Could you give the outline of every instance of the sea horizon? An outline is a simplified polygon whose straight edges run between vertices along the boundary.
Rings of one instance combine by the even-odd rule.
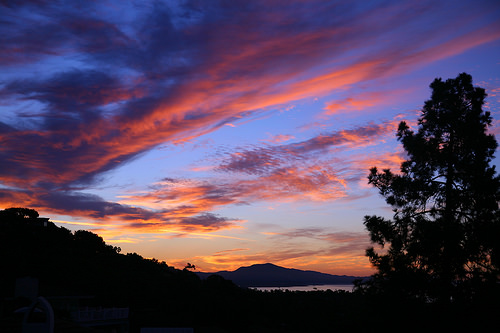
[[[282,290],[297,291],[320,291],[333,290],[331,291],[342,290],[352,292],[354,285],[352,284],[327,284],[325,285],[312,285],[298,286],[276,287],[248,287],[248,288],[257,290],[262,291]]]

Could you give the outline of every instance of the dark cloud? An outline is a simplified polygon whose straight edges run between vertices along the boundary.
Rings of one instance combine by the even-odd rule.
[[[192,217],[184,218],[181,223],[184,229],[188,231],[190,230],[194,231],[202,229],[214,230],[225,229],[234,226],[234,220],[230,220],[224,217],[219,216],[215,214],[209,213],[203,213],[205,214],[197,215]]]
[[[242,172],[250,174],[261,175],[271,172],[285,161],[295,158],[296,156],[288,153],[285,147],[261,146],[243,150],[232,153],[217,167],[217,170],[229,172]]]
[[[270,233],[270,237],[278,241],[283,249],[290,247],[289,251],[282,251],[289,254],[291,258],[304,256],[304,254],[296,254],[297,242],[301,243],[304,239],[312,239],[321,244],[313,253],[306,253],[305,256],[321,256],[360,257],[364,256],[365,251],[371,244],[368,235],[364,232],[356,232],[336,231],[323,227],[308,227],[292,229],[282,232]]]
[[[8,9],[4,9],[5,13],[0,21],[0,42],[4,48],[0,55],[0,64],[28,64],[56,56],[77,55],[89,59],[97,59],[102,56],[122,53],[134,43],[112,23],[91,16],[97,11],[91,2],[81,2],[77,5],[67,3],[60,1],[26,1],[18,2],[14,5],[7,4]]]
[[[4,6],[8,8],[21,7],[33,5],[34,6],[39,6],[44,5],[53,1],[47,0],[3,0],[0,2],[0,6]]]
[[[365,244],[368,238],[365,232],[344,232],[346,231],[335,232],[323,227],[307,227],[305,228],[299,228],[277,233],[272,233],[273,237],[287,238],[291,239],[300,238],[309,238],[326,241],[337,244],[357,242],[361,241]]]
[[[314,155],[320,157],[325,155],[331,158],[327,153],[331,149],[341,146],[346,145],[353,147],[365,145],[369,142],[376,140],[380,137],[394,132],[395,128],[393,123],[387,122],[379,124],[370,124],[352,129],[326,133],[301,142],[292,143],[280,145],[270,145],[266,144],[248,149],[241,149],[234,152],[224,154],[227,155],[216,170],[231,172],[240,172],[259,175],[275,172],[280,172],[279,169],[287,165],[296,165],[297,162],[307,163]]]
[[[0,30],[2,33],[0,36],[0,43],[2,46],[2,51],[0,54],[0,65],[8,65],[32,63],[51,55],[64,53],[62,48],[68,38],[67,34],[56,24],[52,23],[43,23],[33,22],[30,18],[26,19],[24,26],[18,24],[15,20],[20,18],[13,16],[4,16],[0,23]]]
[[[78,16],[65,17],[60,21],[61,28],[68,32],[73,40],[81,51],[97,57],[101,57],[105,55],[115,54],[119,51],[128,51],[128,47],[133,46],[133,41],[128,38],[124,33],[113,24],[102,20]]]
[[[93,218],[118,217],[125,219],[142,219],[146,220],[154,217],[155,213],[147,210],[106,201],[96,195],[84,193],[76,193],[54,192],[39,195],[39,200],[44,203],[47,207],[51,207],[62,212],[71,214],[83,212],[89,217]]]
[[[15,131],[15,129],[11,126],[7,124],[0,121],[0,135],[2,134],[6,134],[10,132]]]
[[[117,79],[109,76],[108,74],[94,70],[85,71],[76,69],[69,72],[63,72],[59,73],[45,81],[38,80],[31,80],[15,81],[8,84],[6,89],[12,93],[22,94],[26,98],[35,99],[44,102],[50,103],[52,107],[62,111],[73,112],[78,111],[77,106],[81,106],[86,107],[106,104],[115,101],[113,97],[120,94],[122,88],[119,84]],[[117,95],[116,91],[120,92]]]
[[[26,190],[0,189],[0,197],[3,203],[16,202],[23,202],[31,207],[42,210],[49,210],[64,215],[80,216],[98,220],[121,220],[123,223],[122,227],[154,232],[164,227],[183,232],[206,232],[235,227],[239,219],[231,219],[207,212],[200,212],[199,208],[191,206],[180,206],[175,209],[161,209],[153,210],[107,201],[96,195],[73,191],[65,191],[43,192]]]
[[[182,233],[195,232],[211,232],[223,229],[233,228],[239,220],[231,219],[210,213],[206,213],[190,216],[178,217],[172,216],[170,211],[160,211],[155,218],[156,222],[150,222],[151,219],[140,222],[135,222],[127,224],[127,227],[136,230],[143,231],[156,232],[159,230],[167,230],[170,232],[178,232],[181,233],[175,237],[182,237]],[[138,218],[134,218],[130,217],[131,220],[141,220]]]
[[[3,205],[16,202],[20,202],[27,206],[45,211],[50,210],[63,215],[71,215],[97,219],[112,218],[118,218],[124,220],[145,220],[159,218],[161,215],[157,212],[127,205],[123,205],[116,203],[107,201],[97,195],[73,191],[42,191],[39,187],[33,190],[23,189],[8,189],[2,188],[0,191],[0,198],[2,198]]]
[[[63,213],[64,205],[71,214],[100,218],[111,215],[126,219],[157,220],[159,212],[110,202],[82,192],[106,174],[161,144],[173,144],[190,140],[239,119],[246,118],[292,101],[321,96],[357,83],[376,79],[394,71],[449,56],[498,37],[490,32],[478,42],[473,37],[479,34],[474,21],[467,32],[451,40],[446,36],[446,47],[435,47],[448,32],[456,30],[452,24],[463,8],[454,5],[449,9],[440,34],[429,34],[429,30],[416,24],[420,15],[427,12],[439,18],[446,5],[429,2],[414,4],[398,3],[353,5],[349,2],[313,1],[209,1],[162,2],[34,1],[4,1],[0,3],[0,69],[2,73],[0,92],[8,116],[0,122],[0,182],[4,188],[21,188],[36,194],[30,204]],[[341,146],[366,144],[387,132],[387,124],[372,124],[349,130],[328,133],[300,142],[278,145],[256,146],[227,155],[217,170],[249,175],[258,179],[240,179],[236,182],[188,187],[199,191],[198,200],[168,213],[190,212],[182,217],[187,225],[228,226],[229,221],[205,213],[217,206],[280,196],[291,197],[294,191],[299,195],[320,188],[313,195],[324,199],[333,197],[318,192],[335,192],[342,178],[339,172],[320,163],[333,149]],[[159,200],[185,199],[186,195],[176,188],[152,193]],[[398,35],[411,25],[412,44]],[[478,14],[484,6],[476,5]],[[390,40],[390,50],[383,38]]]

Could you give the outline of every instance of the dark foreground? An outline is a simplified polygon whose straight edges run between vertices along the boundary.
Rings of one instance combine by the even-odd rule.
[[[64,297],[46,297],[53,305],[55,318],[54,332],[102,332],[139,333],[145,327],[168,328],[193,328],[192,332],[384,332],[398,331],[411,332],[486,331],[494,327],[499,328],[499,307],[491,307],[484,305],[451,305],[392,303],[342,291],[291,292],[287,291],[261,292],[253,290],[239,289],[227,281],[215,277],[202,283],[195,289],[173,291],[168,295],[146,296],[129,299],[128,304],[118,304],[112,300],[99,297],[81,297],[79,306],[86,305],[90,309],[110,309],[117,306],[127,306],[128,316],[120,321],[104,323],[93,326],[88,322],[78,322],[64,303]],[[0,332],[22,332],[22,315],[13,312],[23,306],[29,306],[30,301],[22,298],[4,298],[1,305]],[[75,302],[75,298],[68,298],[71,302]]]
[[[30,315],[24,315],[39,296],[48,302],[53,311],[53,332],[62,333],[96,332],[137,333],[146,327],[169,328],[181,327],[192,328],[192,332],[357,332],[400,331],[409,332],[484,331],[491,326],[500,327],[499,295],[494,293],[474,304],[436,304],[412,302],[399,299],[397,295],[380,297],[342,291],[324,291],[302,292],[281,291],[265,292],[241,288],[216,274],[203,280],[189,270],[178,270],[154,259],[146,259],[137,254],[121,254],[120,249],[106,244],[98,235],[85,231],[71,232],[40,218],[4,219],[0,223],[1,272],[0,277],[0,332],[22,332],[22,320],[33,326],[47,321],[50,317],[41,305]]]

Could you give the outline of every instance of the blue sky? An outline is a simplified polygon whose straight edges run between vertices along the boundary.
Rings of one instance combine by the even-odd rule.
[[[424,101],[430,97],[429,85],[436,77],[453,78],[464,71],[472,75],[475,85],[485,88],[489,96],[485,107],[495,118],[490,132],[498,133],[500,78],[500,3],[494,1],[387,1],[360,2],[342,1],[80,1],[2,1],[0,68],[0,208],[27,206],[67,228],[92,230],[127,252],[136,252],[181,268],[188,262],[207,272],[266,262],[338,274],[369,274],[372,270],[363,252],[370,244],[362,223],[364,214],[390,215],[389,208],[365,179],[371,166],[397,169],[405,156],[394,136],[398,123],[403,120],[414,125]]]

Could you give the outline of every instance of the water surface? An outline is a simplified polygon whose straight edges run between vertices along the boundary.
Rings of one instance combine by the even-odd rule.
[[[353,288],[352,284],[343,285],[339,284],[340,285],[313,285],[301,286],[279,287],[250,287],[250,288],[262,291],[280,290],[301,291],[324,291],[329,289],[333,291],[338,290],[342,290],[351,292]]]

